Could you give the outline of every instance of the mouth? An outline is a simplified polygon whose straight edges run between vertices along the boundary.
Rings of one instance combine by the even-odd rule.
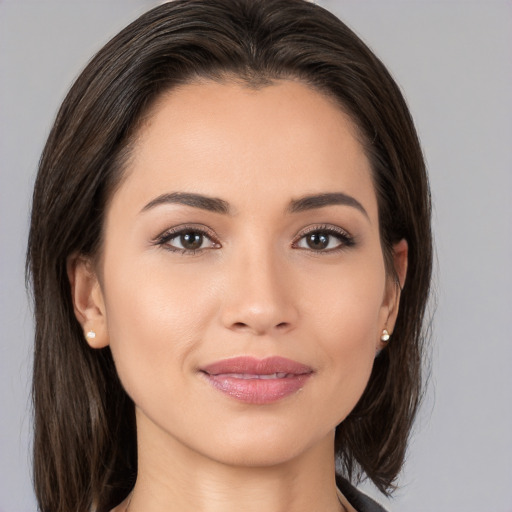
[[[238,357],[219,361],[201,368],[200,371],[208,382],[217,390],[241,402],[261,405],[275,402],[295,393],[302,389],[307,381],[314,373],[312,368],[292,360],[280,357],[271,357],[261,360],[250,357]]]

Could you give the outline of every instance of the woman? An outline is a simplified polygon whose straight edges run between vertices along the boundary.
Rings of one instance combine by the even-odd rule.
[[[36,330],[33,390],[35,417],[34,466],[36,494],[42,511],[279,510],[372,511],[382,509],[349,484],[367,475],[384,494],[390,493],[404,459],[407,437],[419,402],[423,320],[431,273],[430,199],[424,164],[414,128],[401,93],[381,63],[343,23],[322,8],[301,0],[175,0],[150,11],[122,31],[99,52],[77,80],[62,105],[44,151],[34,193],[28,257],[35,298]]]

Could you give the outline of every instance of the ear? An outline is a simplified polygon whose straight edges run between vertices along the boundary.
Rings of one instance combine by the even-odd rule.
[[[387,281],[384,303],[383,303],[385,315],[382,327],[391,335],[394,329],[398,313],[401,291],[405,283],[408,263],[408,245],[407,240],[403,239],[393,245],[393,257],[394,273],[388,276]],[[377,349],[381,349],[385,346],[386,341],[379,340]]]
[[[84,336],[87,342],[91,347],[96,349],[103,348],[109,344],[106,317],[106,313],[103,293],[96,273],[90,259],[79,255],[73,255],[68,258],[67,263],[67,273],[71,288],[71,293],[75,315],[84,330]]]

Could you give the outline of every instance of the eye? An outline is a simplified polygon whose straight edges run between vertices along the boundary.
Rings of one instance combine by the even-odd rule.
[[[330,227],[315,227],[308,230],[306,233],[302,233],[299,239],[294,243],[294,247],[308,250],[316,252],[333,252],[354,245],[354,239],[346,232],[340,228]]]
[[[164,233],[155,240],[155,245],[160,245],[168,250],[185,254],[191,254],[209,249],[219,248],[220,244],[214,240],[212,235],[205,230],[200,228],[190,227],[183,227],[181,228],[175,228]]]

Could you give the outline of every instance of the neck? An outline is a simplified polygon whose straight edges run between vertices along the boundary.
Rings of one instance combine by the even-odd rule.
[[[176,511],[227,512],[260,512],[264,510],[270,512],[310,512],[314,510],[337,512],[343,509],[338,499],[335,481],[334,451],[333,447],[334,437],[333,432],[301,454],[273,465],[228,464],[206,457],[163,432],[146,419],[138,423],[138,476],[130,501],[129,512],[172,512]],[[126,504],[118,509],[124,512]]]

